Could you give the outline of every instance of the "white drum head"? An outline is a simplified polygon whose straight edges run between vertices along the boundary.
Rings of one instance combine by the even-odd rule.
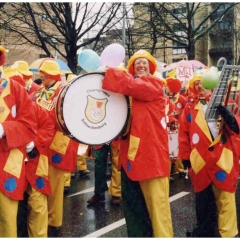
[[[62,111],[63,119],[67,128],[74,138],[88,145],[99,145],[110,142],[120,134],[127,122],[128,115],[129,111],[128,106],[128,102],[125,96],[121,94],[115,93],[102,89],[102,81],[105,75],[97,73],[83,75],[73,80],[67,90],[64,97]]]

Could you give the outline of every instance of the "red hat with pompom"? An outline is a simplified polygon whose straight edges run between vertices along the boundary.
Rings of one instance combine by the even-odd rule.
[[[172,92],[174,93],[178,93],[182,87],[182,85],[179,79],[175,78],[167,78],[166,80],[167,84],[166,84],[171,91]]]

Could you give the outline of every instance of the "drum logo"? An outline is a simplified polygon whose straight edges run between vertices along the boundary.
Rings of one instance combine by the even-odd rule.
[[[87,98],[87,105],[85,111],[85,115],[88,120],[92,123],[99,123],[105,118],[106,114],[106,104],[108,100],[106,99],[98,99],[91,97],[93,96],[88,95]]]

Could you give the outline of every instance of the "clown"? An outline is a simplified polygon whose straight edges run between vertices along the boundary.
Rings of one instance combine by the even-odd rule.
[[[128,133],[120,140],[120,153],[119,158],[122,168],[122,198],[128,234],[129,237],[173,237],[172,223],[169,200],[169,182],[170,170],[168,146],[168,136],[166,124],[167,102],[165,95],[163,82],[153,75],[157,68],[157,64],[153,56],[145,50],[139,50],[128,60],[128,73],[112,68],[107,69],[103,82],[102,88],[114,92],[120,93],[131,97],[131,122]]]
[[[169,98],[174,105],[174,112],[177,114],[173,116],[176,118],[176,121],[171,123],[170,128],[170,130],[172,130],[176,131],[178,128],[178,122],[181,116],[181,114],[187,102],[187,99],[183,96],[179,94],[180,91],[182,86],[180,80],[175,78],[167,78],[166,81],[166,93]],[[183,164],[181,160],[177,159],[175,163],[175,169],[178,174],[179,172],[179,177],[184,177],[186,173],[186,168],[184,173],[184,168]]]
[[[49,113],[49,117],[51,117],[54,124],[54,136],[48,148],[49,172],[50,177],[50,181],[52,193],[48,198],[48,225],[54,228],[62,226],[63,214],[63,205],[64,183],[64,172],[74,172],[75,170],[77,154],[79,144],[71,139],[63,133],[58,124],[56,118],[55,107],[55,103],[61,88],[61,76],[60,69],[57,63],[53,60],[45,60],[42,64],[39,69],[40,75],[42,82],[43,87],[38,91],[35,94],[38,103],[44,108],[51,109]]]
[[[213,122],[206,122],[204,115],[206,111],[211,91],[203,88],[201,82],[202,78],[202,74],[195,74],[189,83],[190,88],[194,93],[198,95],[198,99],[188,103],[185,107],[180,120],[179,135],[179,151],[178,156],[183,162],[185,166],[191,167],[190,174],[196,196],[195,200],[196,208],[196,214],[197,222],[193,230],[187,232],[187,236],[192,237],[235,237],[238,233],[235,195],[238,178],[238,155],[238,142],[235,137],[239,137],[239,125],[240,121],[239,117],[234,117],[232,113],[225,107],[220,105],[217,108],[220,115],[224,120],[223,128],[219,129],[217,123]],[[215,232],[217,224],[218,232]]]
[[[2,46],[0,46],[0,70],[1,74],[0,85],[0,157],[0,216],[0,237],[6,237],[17,238],[17,229],[16,222],[17,224],[18,201],[23,199],[25,176],[25,165],[24,160],[26,156],[26,145],[35,139],[37,128],[37,124],[34,110],[31,99],[29,97],[26,91],[21,85],[14,81],[11,81],[3,71],[3,65],[5,61],[5,53],[8,51]]]
[[[29,95],[36,91],[40,89],[40,86],[34,82],[33,82],[32,78],[33,74],[30,70],[29,72],[29,66],[27,62],[23,61],[17,61],[12,65],[12,69],[13,68],[21,74],[23,79],[25,82],[25,87]]]

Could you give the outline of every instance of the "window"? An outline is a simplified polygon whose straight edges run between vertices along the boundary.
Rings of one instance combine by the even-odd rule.
[[[232,5],[229,3],[224,3],[226,4],[221,4],[218,10],[220,12],[224,11],[226,9]]]
[[[43,54],[39,54],[39,58],[47,58],[48,56],[49,55]]]
[[[176,35],[181,36],[186,36],[187,35],[185,31],[186,29],[186,25],[184,24],[174,23],[173,27],[173,31],[174,31]]]
[[[40,34],[43,39],[47,39],[47,35],[44,33],[40,33]]]
[[[178,62],[184,59],[181,58],[177,58],[179,59],[172,59],[172,63]]]
[[[174,32],[183,31],[185,30],[186,26],[185,24],[175,23],[173,25],[173,30]]]
[[[186,17],[186,8],[184,7],[180,8],[173,9],[173,14],[176,15],[177,18],[182,18]]]
[[[186,54],[186,52],[185,48],[181,48],[183,47],[183,45],[178,43],[179,42],[173,42],[173,48],[174,46],[173,50],[173,54]]]
[[[57,17],[56,16],[52,16],[52,21],[55,25],[57,22]]]
[[[47,15],[45,14],[39,14],[40,21],[41,20],[46,20],[47,19]]]
[[[220,30],[229,29],[231,28],[231,24],[228,22],[220,22],[219,24],[219,28]]]

